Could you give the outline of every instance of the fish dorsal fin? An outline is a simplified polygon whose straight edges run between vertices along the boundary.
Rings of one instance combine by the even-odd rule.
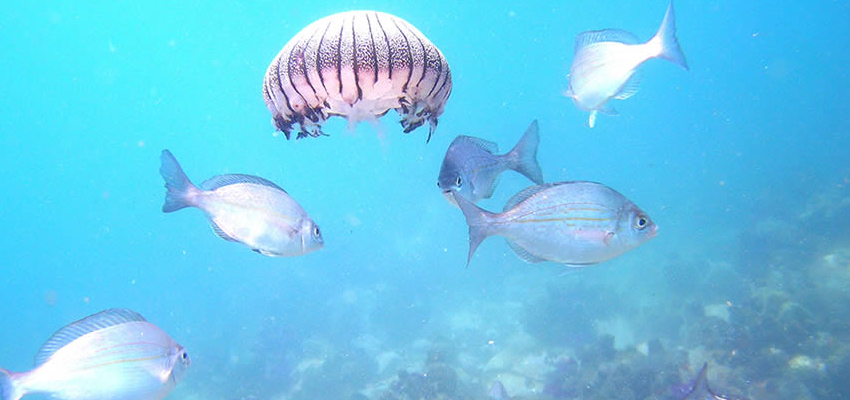
[[[508,200],[506,204],[503,209],[503,211],[507,211],[511,209],[519,203],[539,192],[554,186],[553,184],[546,184],[542,185],[537,185],[531,186],[521,191]]]
[[[64,327],[52,335],[42,346],[36,356],[35,361],[35,366],[39,366],[45,362],[54,354],[63,347],[86,334],[113,326],[119,325],[130,322],[136,322],[147,321],[140,314],[128,309],[108,309],[82,319]]]
[[[453,142],[460,143],[466,143],[482,149],[495,155],[498,151],[498,147],[496,143],[492,142],[479,138],[470,136],[460,135]]]
[[[631,97],[639,91],[639,84],[641,79],[638,72],[635,72],[623,85],[615,96],[616,99],[623,100],[627,99]]]
[[[605,30],[586,31],[576,36],[574,51],[576,53],[581,49],[591,44],[603,42],[615,42],[627,44],[636,44],[640,43],[639,39],[633,34],[627,31],[618,29],[603,29]]]
[[[510,239],[506,239],[507,242],[511,249],[516,253],[518,257],[527,262],[532,263],[537,263],[542,262],[546,260],[530,253],[524,248]]]
[[[242,183],[249,183],[261,185],[277,189],[286,193],[286,191],[274,183],[266,179],[252,175],[242,174],[227,174],[223,175],[217,175],[205,181],[201,184],[201,188],[206,191],[211,191],[225,186]]]
[[[208,219],[210,225],[216,235],[225,240],[229,241],[238,242],[238,240],[233,238],[221,229],[221,227],[216,224],[212,218]]]

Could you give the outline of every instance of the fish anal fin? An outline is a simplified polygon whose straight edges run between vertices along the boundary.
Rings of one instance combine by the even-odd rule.
[[[547,260],[539,257],[530,253],[523,247],[510,239],[506,239],[506,241],[512,250],[516,253],[518,257],[527,262],[532,263],[537,263],[547,261]]]

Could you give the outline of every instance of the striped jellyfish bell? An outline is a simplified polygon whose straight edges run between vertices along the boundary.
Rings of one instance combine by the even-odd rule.
[[[393,108],[399,113],[404,132],[408,133],[427,122],[430,126],[429,141],[452,89],[450,68],[442,53],[418,30],[406,21],[389,14],[373,11],[348,11],[328,16],[310,24],[289,41],[271,63],[265,75],[263,89],[265,102],[273,117],[273,123],[288,139],[295,124],[299,125],[298,138],[324,135],[320,127],[330,116],[339,115],[347,119],[351,129],[360,121],[375,121]]]

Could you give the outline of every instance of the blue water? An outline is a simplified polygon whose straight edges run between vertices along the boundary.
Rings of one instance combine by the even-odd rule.
[[[451,353],[442,363],[458,373],[457,397],[485,398],[488,384],[502,378],[508,391],[543,398],[578,398],[539,392],[559,360],[571,357],[591,369],[581,350],[611,333],[618,356],[604,365],[637,368],[636,350],[657,339],[668,352],[664,363],[676,365],[670,384],[690,381],[703,362],[709,362],[714,385],[750,398],[847,398],[846,368],[850,368],[850,283],[850,51],[850,6],[847,2],[677,1],[678,36],[691,71],[659,59],[644,64],[640,94],[615,104],[620,117],[600,116],[593,131],[586,126],[587,115],[563,96],[576,33],[615,26],[648,40],[659,26],[667,3],[608,0],[595,2],[302,2],[44,2],[8,4],[0,16],[0,164],[3,175],[0,208],[0,367],[27,371],[41,343],[60,327],[108,307],[130,307],[171,334],[193,355],[193,367],[169,399],[293,398],[386,398],[399,369],[420,374],[428,368],[428,353]],[[331,137],[290,141],[275,136],[260,90],[265,69],[283,45],[305,25],[328,14],[351,9],[376,9],[407,19],[439,47],[451,65],[454,88],[433,139],[426,145],[427,127],[404,135],[393,111],[382,119],[383,137],[368,123],[349,133],[342,118],[330,119],[324,129]],[[660,227],[658,237],[617,259],[576,271],[551,263],[525,264],[499,238],[486,239],[466,269],[467,229],[461,213],[445,201],[435,184],[444,151],[457,134],[479,136],[509,149],[533,119],[540,120],[541,144],[538,156],[546,181],[594,180],[619,190],[647,212]],[[213,235],[199,210],[162,214],[164,187],[158,172],[160,151],[170,148],[194,182],[225,172],[260,175],[284,187],[322,227],[326,248],[301,258],[266,258]],[[483,208],[497,210],[529,181],[509,171]],[[491,367],[502,357],[517,365],[538,360],[533,372]],[[638,392],[636,380],[612,381],[596,375],[595,382]],[[509,374],[527,378],[523,387],[506,382]],[[382,354],[394,360],[383,372],[376,360]],[[661,385],[651,390],[658,398],[671,395]],[[669,370],[657,365],[645,368],[651,374]]]

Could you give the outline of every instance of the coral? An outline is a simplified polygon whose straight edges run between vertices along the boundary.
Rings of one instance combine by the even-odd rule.
[[[457,375],[452,368],[444,364],[433,364],[428,369],[426,373],[410,373],[404,370],[399,371],[397,379],[393,382],[388,390],[381,395],[380,400],[426,400],[449,399],[456,398],[458,387],[458,380]]]
[[[665,399],[672,394],[671,388],[677,386],[680,381],[678,365],[686,355],[675,352],[667,352],[659,341],[652,341],[646,345],[647,356],[633,348],[617,352],[613,347],[613,337],[600,337],[596,342],[584,347],[578,360],[570,357],[563,357],[554,363],[555,368],[546,375],[546,381],[543,393],[556,400],[599,398],[615,398],[619,400]]]
[[[722,319],[714,316],[705,316],[692,321],[688,324],[682,327],[683,332],[682,336],[687,344],[692,347],[703,346],[712,350],[720,350],[727,351],[732,349],[735,331],[731,325]]]
[[[305,369],[301,378],[299,388],[290,398],[294,400],[336,400],[341,397],[346,398],[351,397],[366,385],[375,375],[377,368],[376,362],[361,349],[355,348],[336,351],[317,366]]]
[[[603,335],[590,344],[583,347],[579,353],[579,359],[581,360],[583,368],[592,368],[601,364],[604,363],[613,361],[616,354],[616,350],[614,347],[614,337],[610,335]]]

